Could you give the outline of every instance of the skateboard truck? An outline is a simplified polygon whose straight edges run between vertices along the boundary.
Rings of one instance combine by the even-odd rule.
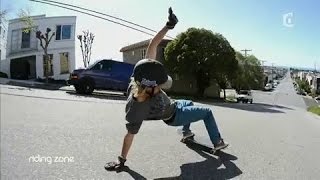
[[[220,151],[221,149],[215,149],[214,147],[206,145],[207,144],[203,144],[199,142],[194,139],[194,135],[186,138],[182,138],[180,141],[188,146],[191,146],[206,152],[211,154],[215,154],[215,153]],[[223,149],[225,148],[221,148]]]

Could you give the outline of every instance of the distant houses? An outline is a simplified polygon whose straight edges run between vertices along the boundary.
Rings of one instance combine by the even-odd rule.
[[[49,27],[55,34],[48,47],[48,53],[50,56],[51,62],[51,66],[49,70],[50,78],[58,80],[65,80],[69,78],[69,73],[73,71],[76,67],[75,58],[75,40],[76,16],[67,16],[47,17],[44,15],[32,16],[31,17],[34,23],[33,31],[29,32],[23,32],[27,25],[18,18],[16,19],[9,20],[8,27],[6,51],[6,59],[1,59],[1,71],[7,73],[8,76],[13,79],[30,79],[43,78],[45,77],[44,70],[45,63],[43,55],[44,53],[39,41],[36,37],[36,31],[39,30],[44,33]]]
[[[320,73],[313,71],[294,71],[296,72],[292,72],[291,75],[293,79],[298,79],[302,81],[306,81],[310,86],[311,87],[311,91],[316,92],[314,93],[320,94]]]

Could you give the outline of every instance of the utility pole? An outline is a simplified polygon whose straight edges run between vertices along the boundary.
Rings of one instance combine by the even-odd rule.
[[[252,51],[251,49],[244,49],[240,51],[244,51],[245,53],[245,57],[247,57],[247,52]]]
[[[272,83],[274,78],[273,77],[274,66],[274,63],[272,63]]]
[[[261,63],[262,70],[263,72],[262,71],[263,75],[265,75],[265,72],[264,63],[268,61],[263,60],[259,60]],[[262,83],[264,83],[261,85],[265,86],[268,82],[268,77],[264,77],[264,79]]]
[[[261,63],[262,67],[264,67],[264,63],[268,61],[263,60],[259,60]]]

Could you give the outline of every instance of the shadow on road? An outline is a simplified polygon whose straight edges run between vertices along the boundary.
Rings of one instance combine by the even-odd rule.
[[[187,146],[187,147],[196,152],[201,156],[207,160],[199,162],[184,164],[180,166],[181,172],[179,176],[159,178],[154,179],[157,180],[167,180],[202,179],[231,179],[242,174],[242,172],[232,161],[238,160],[236,156],[221,151],[214,154],[219,157],[217,159],[210,155],[200,150],[194,146]],[[139,179],[146,180],[146,178],[137,172],[133,170],[126,166],[120,170],[116,171],[118,173],[127,172],[132,178],[137,180]],[[219,166],[224,166],[224,168]]]
[[[96,98],[102,99],[115,100],[127,100],[127,97],[122,94],[108,93],[101,93],[95,92],[90,95],[78,94],[74,91],[66,91],[67,94],[72,95],[77,97],[81,97]]]
[[[247,111],[257,112],[268,113],[285,113],[285,112],[281,110],[293,110],[293,109],[288,107],[277,105],[273,105],[261,103],[246,104],[238,103],[205,103],[208,104],[216,106],[230,108],[242,110]]]
[[[147,180],[147,178],[146,178],[140,174],[133,170],[131,170],[128,166],[124,166],[126,167],[121,168],[121,170],[116,171],[117,173],[126,172],[134,179],[137,180]]]
[[[234,178],[242,174],[242,171],[231,161],[237,160],[237,157],[227,153],[221,151],[216,153],[215,155],[217,155],[219,159],[217,159],[210,155],[199,150],[194,146],[186,146],[188,147],[196,152],[201,156],[207,160],[205,160],[201,162],[199,162],[184,164],[179,168],[181,168],[181,172],[180,176],[172,177],[157,178],[156,180],[169,180],[192,179],[229,179]],[[220,167],[223,164],[224,168]]]

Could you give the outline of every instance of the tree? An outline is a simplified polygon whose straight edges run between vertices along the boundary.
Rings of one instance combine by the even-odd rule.
[[[33,19],[32,20],[30,13],[31,15],[31,13],[30,9],[24,10],[25,9],[20,9],[20,10],[18,14],[18,15],[21,20],[25,25],[26,26],[23,30],[24,33],[34,32],[35,30],[35,25]]]
[[[239,52],[236,52],[236,58],[238,62],[238,71],[237,76],[232,83],[233,88],[234,88],[238,91],[242,89],[258,89],[262,87],[263,83],[263,77],[264,77],[262,68],[260,62],[256,57],[252,55],[245,57]]]
[[[8,12],[7,10],[0,10],[0,23],[2,21],[6,21],[6,19],[7,21],[6,16]]]
[[[87,68],[90,63],[91,57],[92,44],[95,36],[94,35],[94,34],[90,32],[87,30],[88,31],[83,31],[83,35],[78,35],[77,37],[79,40],[83,58],[84,67]]]
[[[165,49],[165,57],[164,64],[168,69],[170,73],[177,74],[181,77],[189,78],[192,77],[196,79],[197,83],[197,91],[199,96],[203,95],[205,89],[210,86],[211,80],[216,80],[221,88],[225,88],[224,86],[228,80],[235,77],[233,68],[237,68],[237,62],[235,58],[235,52],[227,40],[220,34],[204,29],[190,28],[185,32],[179,34],[176,39],[170,42]]]
[[[307,93],[311,93],[311,88],[308,82],[309,81],[303,80],[298,79],[296,80],[300,91],[303,91]]]
[[[44,56],[46,64],[44,71],[45,71],[46,82],[48,83],[49,72],[50,66],[51,68],[51,63],[50,56],[48,54],[48,47],[50,42],[52,38],[55,34],[55,32],[51,33],[51,35],[48,34],[52,31],[51,30],[50,28],[47,28],[45,33],[43,36],[43,34],[40,30],[36,31],[36,38],[39,39],[40,43],[40,45],[42,48],[44,52]]]
[[[44,67],[44,72],[46,80],[46,83],[48,83],[49,77],[50,72],[49,71],[51,66],[51,62],[50,57],[48,54],[48,47],[51,41],[51,40],[55,34],[55,32],[52,32],[50,36],[51,29],[50,28],[46,28],[46,30],[44,34],[39,30],[37,30],[34,28],[35,26],[34,22],[30,15],[30,10],[25,10],[21,9],[19,14],[18,14],[22,22],[24,22],[25,26],[26,26],[23,31],[25,33],[34,32],[36,33],[36,37],[39,41],[42,48],[44,52],[44,60],[46,65]]]

